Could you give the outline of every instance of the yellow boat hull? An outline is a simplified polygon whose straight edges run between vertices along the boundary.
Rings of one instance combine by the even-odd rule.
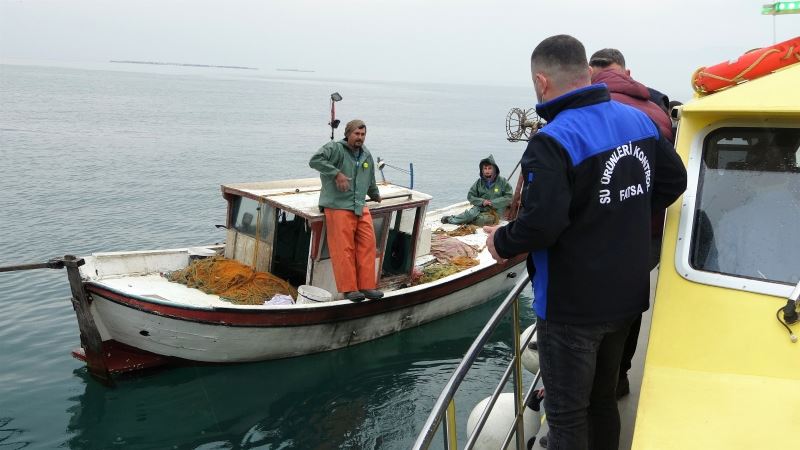
[[[770,449],[797,448],[800,442],[800,343],[791,342],[787,331],[776,319],[776,311],[787,303],[785,297],[703,284],[677,269],[685,266],[678,248],[691,237],[691,227],[684,224],[692,214],[686,198],[694,196],[691,169],[696,164],[705,131],[719,124],[744,124],[748,126],[774,126],[777,122],[797,128],[800,121],[800,63],[779,72],[691,102],[683,107],[676,147],[689,168],[690,186],[683,198],[669,208],[650,333],[632,448],[637,449]],[[792,327],[800,335],[800,323]],[[797,268],[800,273],[800,254]]]

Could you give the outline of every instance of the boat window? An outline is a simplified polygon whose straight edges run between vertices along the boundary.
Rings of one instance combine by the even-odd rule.
[[[691,247],[690,262],[695,269],[748,278],[794,284],[800,279],[800,266],[796,263],[800,257],[800,128],[784,128],[726,127],[713,130],[704,140]]]
[[[231,213],[232,213],[232,224],[233,228],[240,232],[249,236],[254,237],[257,230],[260,234],[261,240],[266,240],[271,233],[274,226],[275,219],[274,215],[275,213],[273,208],[265,204],[260,208],[258,202],[252,199],[241,197],[236,197],[233,202]],[[260,225],[258,224],[259,214],[261,221]]]

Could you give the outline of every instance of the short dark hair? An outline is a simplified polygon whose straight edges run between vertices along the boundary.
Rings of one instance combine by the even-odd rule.
[[[586,56],[585,48],[579,40],[569,35],[556,35],[547,38],[540,42],[533,51],[531,57],[531,61],[532,67],[545,68],[567,73],[582,70],[588,67]]]
[[[611,48],[607,48],[596,51],[589,59],[589,66],[600,68],[605,68],[613,64],[617,64],[623,68],[626,67],[624,55],[617,49]]]

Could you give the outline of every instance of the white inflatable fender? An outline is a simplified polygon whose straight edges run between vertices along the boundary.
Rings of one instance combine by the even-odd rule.
[[[514,420],[514,397],[512,393],[501,393],[498,398],[473,448],[479,450],[498,450]],[[531,449],[541,425],[541,412],[526,406],[523,415],[523,424],[525,443],[526,448]],[[469,437],[478,422],[479,418],[490,401],[491,397],[486,397],[473,408],[468,417],[467,424],[467,431]],[[511,441],[505,450],[513,450],[516,445],[516,438],[512,437]],[[538,408],[538,402],[536,402],[536,408]]]
[[[539,358],[538,351],[527,346],[521,348],[521,362],[525,369],[534,374],[536,374],[539,370]],[[524,344],[530,334],[533,333],[533,337],[529,343],[537,343],[536,331],[534,333],[535,323],[524,330],[520,337],[520,345]]]

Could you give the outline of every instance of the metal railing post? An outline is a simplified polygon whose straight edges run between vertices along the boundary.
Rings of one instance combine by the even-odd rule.
[[[514,379],[514,398],[516,417],[514,426],[510,428],[506,443],[510,442],[510,435],[517,434],[517,449],[524,449],[525,442],[522,418],[525,406],[522,393],[521,353],[518,297],[530,280],[526,273],[518,282],[494,313],[470,347],[443,389],[414,444],[413,449],[428,449],[441,423],[444,428],[445,449],[457,448],[457,437],[455,431],[455,405],[453,399],[462,381],[506,313],[512,307],[514,338],[514,355],[501,380],[494,392],[488,405],[481,415],[474,430],[467,430],[473,434],[468,438],[465,450],[469,449],[477,442],[477,437],[486,421],[491,410],[511,375]],[[534,382],[538,381],[538,375]]]
[[[516,440],[518,450],[524,450],[524,444],[525,442],[523,416],[524,412],[522,371],[521,362],[521,338],[520,323],[519,302],[515,301],[512,306],[513,314],[513,338],[514,357],[512,362],[514,367],[514,400],[516,423]]]
[[[444,446],[445,450],[457,450],[456,416],[455,403],[454,399],[451,399],[448,405],[445,415],[445,419],[443,423],[443,428]]]

